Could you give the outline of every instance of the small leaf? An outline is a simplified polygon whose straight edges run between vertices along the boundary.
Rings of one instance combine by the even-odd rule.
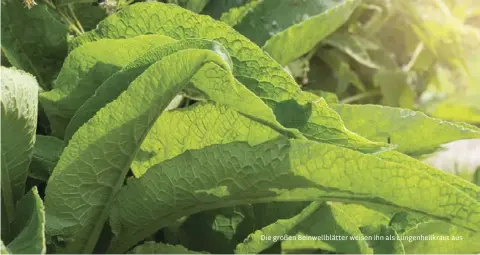
[[[15,219],[11,226],[15,232],[15,239],[11,242],[7,246],[10,251],[15,254],[46,254],[45,221],[45,216],[43,203],[39,195],[36,186],[17,203],[16,210]]]

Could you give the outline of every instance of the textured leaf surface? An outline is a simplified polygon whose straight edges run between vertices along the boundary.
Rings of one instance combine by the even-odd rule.
[[[302,132],[309,138],[331,143],[340,143],[346,147],[357,148],[367,151],[375,151],[385,144],[373,143],[347,130],[338,115],[323,101],[309,93],[303,93],[290,75],[283,70],[282,66],[275,62],[258,47],[224,23],[215,21],[205,16],[200,16],[174,5],[166,5],[159,3],[140,3],[128,7],[106,19],[99,24],[98,28],[75,39],[72,43],[72,47],[77,47],[82,44],[104,38],[117,38],[132,37],[143,34],[162,34],[176,39],[195,38],[204,38],[220,42],[229,52],[234,64],[234,76],[270,106],[274,109],[274,113],[282,111],[285,120],[289,120],[292,123],[279,122],[287,128],[294,127],[300,127]]]
[[[389,141],[393,144],[398,145],[398,151],[412,155],[419,155],[432,152],[442,144],[461,139],[471,139],[480,138],[480,129],[466,124],[449,122],[429,117],[422,113],[404,109],[373,105],[330,105],[333,109],[337,111],[349,129],[373,141],[384,142]]]
[[[475,254],[480,252],[480,233],[471,231],[454,226],[445,222],[437,221],[429,221],[431,222],[422,223],[404,233],[402,242],[406,253],[413,254],[429,253],[448,254]],[[414,238],[418,238],[418,236],[426,236],[434,240],[413,240]]]
[[[173,245],[162,243],[146,242],[146,243],[138,246],[133,249],[129,254],[207,254],[205,253],[199,252],[195,252],[187,249],[180,245]]]
[[[273,26],[268,30],[273,30],[266,34],[271,36],[273,31],[273,36],[264,44],[263,49],[267,52],[279,63],[285,65],[303,55],[311,50],[319,43],[331,34],[347,21],[351,14],[361,1],[355,0],[346,0],[340,1],[336,0],[324,1],[319,0],[311,1],[295,1],[297,2],[269,0],[269,2],[276,4],[276,9],[283,9],[282,11],[276,12],[278,16],[274,18],[271,24],[267,22],[266,27]],[[277,25],[283,21],[290,22],[294,21],[295,24],[282,31],[282,25]],[[302,10],[299,14],[291,10],[300,5]],[[252,29],[249,31],[259,31],[259,29]],[[269,14],[272,10],[265,9]],[[294,17],[286,18],[290,15],[295,15]],[[263,17],[261,13],[258,17]]]
[[[1,2],[1,47],[8,60],[12,65],[35,75],[42,88],[46,89],[51,88],[51,83],[59,70],[67,54],[67,38],[68,30],[67,26],[60,22],[59,18],[55,12],[42,3],[30,9],[26,8],[23,1],[13,0],[6,0]]]
[[[305,141],[279,139],[252,147],[246,143],[240,142],[208,147],[200,150],[188,151],[179,156],[161,163],[153,167],[141,178],[131,181],[120,191],[112,210],[111,225],[116,237],[110,248],[112,252],[124,251],[146,236],[165,226],[174,219],[204,210],[240,204],[274,201],[337,200],[376,203],[398,208],[422,212],[432,217],[447,220],[478,231],[480,227],[480,203],[456,188],[425,173],[354,151],[332,145]]]
[[[123,91],[127,89],[131,82],[136,78],[151,65],[166,56],[179,51],[189,49],[208,49],[216,51],[220,54],[225,56],[226,62],[232,64],[228,54],[220,44],[212,41],[196,39],[183,40],[177,42],[173,39],[165,38],[161,41],[166,43],[161,46],[155,47],[147,51],[128,64],[123,68],[107,79],[97,88],[95,92],[77,111],[67,127],[65,138],[67,142],[77,130],[82,125],[92,117],[94,116],[96,112],[104,106],[118,97]]]
[[[47,181],[58,161],[64,149],[65,145],[64,141],[52,136],[37,135],[32,158],[29,169],[30,171],[29,176],[42,181]]]
[[[15,254],[46,254],[45,222],[45,218],[43,202],[39,196],[37,188],[35,186],[31,191],[24,195],[24,196],[18,203],[16,209],[15,219],[12,225],[16,238],[8,244],[7,248]]]
[[[132,170],[135,176],[139,177],[145,173],[149,168],[156,164],[179,155],[188,150],[195,149],[200,149],[206,146],[218,144],[224,144],[236,141],[245,141],[252,145],[256,145],[264,142],[279,136],[279,133],[270,128],[248,118],[228,107],[210,104],[201,104],[189,108],[176,111],[166,112],[161,115],[148,134],[132,164]]]
[[[12,222],[14,215],[14,208],[17,201],[22,198],[25,192],[25,183],[27,179],[29,166],[35,141],[35,135],[37,123],[38,101],[38,84],[35,78],[31,75],[22,71],[12,68],[1,67],[1,174],[2,214],[2,235],[8,234],[8,222]],[[2,239],[7,241],[6,236]]]
[[[172,41],[168,37],[153,35],[148,35],[122,40],[103,40],[85,45],[71,52],[66,59],[64,65],[55,81],[53,90],[41,94],[40,99],[51,124],[53,134],[58,137],[63,138],[65,129],[70,120],[78,109],[95,91],[105,80],[131,61],[151,48]]]
[[[301,236],[303,238],[307,237],[312,238],[316,238],[328,235],[335,235],[344,237],[348,237],[344,240],[291,240],[283,241],[281,245],[283,252],[299,252],[307,250],[315,250],[320,249],[340,253],[348,253],[367,254],[373,252],[369,248],[366,241],[361,239],[363,235],[357,225],[340,206],[324,204],[316,210],[316,212],[306,219],[301,222],[296,228],[295,233],[297,237]]]

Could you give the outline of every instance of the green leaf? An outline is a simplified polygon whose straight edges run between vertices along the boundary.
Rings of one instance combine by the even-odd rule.
[[[337,32],[332,34],[332,35],[325,39],[323,43],[326,45],[332,46],[347,54],[358,62],[368,67],[373,68],[380,68],[377,64],[373,62],[368,53],[364,45],[353,35],[341,32]]]
[[[269,0],[270,5],[265,4],[264,12],[268,12],[268,16],[259,11],[255,12],[257,18],[266,16],[270,20],[264,21],[259,21],[252,24],[261,24],[256,27],[251,27],[249,33],[257,33],[263,29],[267,29],[260,40],[252,40],[263,46],[263,49],[271,55],[275,60],[284,65],[307,53],[346,22],[360,1],[356,0],[328,1],[298,1],[294,2]],[[242,27],[242,23],[246,23],[248,19],[243,19],[241,24],[235,27],[238,31],[243,32]],[[274,16],[271,13],[271,8],[275,8]],[[252,39],[253,37],[246,34],[248,38]],[[273,7],[268,7],[273,4]]]
[[[232,65],[228,53],[221,44],[212,41],[200,39],[190,39],[178,41],[171,39],[169,43],[150,49],[143,54],[136,58],[119,71],[114,74],[107,79],[96,89],[95,94],[90,97],[76,112],[66,129],[65,134],[65,141],[70,140],[73,134],[101,108],[118,97],[123,91],[127,89],[131,82],[136,78],[151,65],[160,60],[164,57],[183,50],[190,49],[209,49],[215,51],[224,56],[226,62]]]
[[[263,1],[254,0],[247,3],[246,4],[236,8],[232,8],[227,12],[223,13],[220,18],[220,22],[221,21],[233,27],[236,25],[251,12],[253,12],[258,4],[262,2]]]
[[[298,240],[288,240],[281,243],[282,251],[289,253],[297,251],[314,250],[320,249],[340,253],[350,253],[365,254],[371,253],[371,250],[364,239],[366,239],[358,227],[355,221],[339,206],[329,204],[325,204],[307,219],[302,221],[297,227],[295,233]],[[328,240],[321,240],[321,236],[335,235],[338,239]],[[320,238],[320,240],[300,240],[299,237],[306,238]]]
[[[16,207],[15,219],[11,226],[15,231],[15,239],[11,242],[7,246],[10,251],[15,254],[46,254],[45,221],[45,216],[43,203],[39,195],[36,186],[31,191],[24,195],[24,196],[18,203]]]
[[[371,225],[361,228],[361,231],[366,235],[371,237],[371,239],[367,240],[368,244],[373,250],[375,254],[405,254],[405,250],[397,232],[392,228],[382,224],[378,224],[374,225]]]
[[[146,35],[129,39],[117,40],[103,40],[85,45],[72,51],[65,60],[65,63],[55,81],[53,90],[46,92],[40,94],[40,101],[45,110],[50,122],[52,130],[52,134],[63,139],[65,128],[75,113],[105,80],[131,61],[151,48],[173,41],[169,38],[164,36],[154,35]]]
[[[393,144],[398,145],[397,150],[410,155],[420,155],[432,152],[441,145],[455,140],[480,138],[480,129],[470,125],[445,121],[429,117],[422,113],[405,109],[374,105],[330,105],[333,109],[337,111],[349,129],[373,141],[381,142],[389,141]]]
[[[101,6],[90,4],[92,3],[88,3],[84,4],[74,4],[73,9],[77,18],[81,24],[82,28],[86,31],[91,31],[89,30],[95,29],[96,25],[102,20],[107,17],[107,13],[105,8],[102,8]],[[91,1],[94,2],[98,2],[96,1]]]
[[[402,235],[402,242],[406,253],[411,254],[431,253],[454,254],[474,254],[480,252],[480,233],[471,231],[437,220],[419,224]],[[423,236],[425,240],[418,240],[419,236]]]
[[[224,13],[228,11],[229,9],[241,6],[246,2],[248,2],[248,0],[223,0],[221,1],[211,1],[207,4],[202,13],[208,15],[217,20],[220,19],[223,14]]]
[[[132,171],[136,177],[140,177],[151,167],[159,163],[172,158],[192,149],[200,149],[209,145],[224,144],[236,141],[245,141],[252,145],[256,145],[277,137],[280,135],[270,128],[239,114],[238,112],[229,107],[219,105],[207,104],[199,104],[188,108],[176,111],[164,112],[157,120],[143,143],[132,164]]]
[[[35,145],[33,150],[33,154],[29,169],[29,176],[38,180],[47,181],[58,161],[64,149],[65,145],[64,141],[52,136],[37,135]]]
[[[300,251],[320,249],[330,251],[342,253],[368,253],[369,250],[365,241],[350,239],[354,236],[362,236],[362,234],[353,221],[346,215],[344,211],[335,205],[327,204],[323,204],[319,202],[313,202],[300,213],[292,218],[279,220],[274,223],[263,228],[250,235],[244,242],[238,245],[235,252],[240,254],[251,253],[257,254],[262,251],[280,241],[281,241],[282,252],[293,253]],[[325,235],[338,235],[347,237],[347,240],[331,240],[317,239]],[[287,237],[287,240],[278,240],[278,236]]]
[[[7,247],[5,245],[1,239],[0,242],[0,253],[3,254],[11,254],[11,250],[10,252]]]
[[[232,254],[236,245],[244,240],[249,234],[255,230],[255,217],[252,205],[244,205],[246,206],[229,207],[206,211],[189,216],[187,220],[182,225],[177,235],[179,240],[178,244],[180,244],[191,250],[204,250],[214,254]]]
[[[172,245],[163,243],[147,242],[134,248],[129,254],[209,254],[207,253],[197,252],[189,250],[180,245]]]
[[[331,67],[337,79],[341,81],[338,82],[345,82],[353,84],[357,89],[364,92],[366,90],[365,86],[361,80],[355,72],[351,69],[349,64],[345,58],[334,50],[323,50],[316,54],[321,58],[321,59]]]
[[[302,140],[291,140],[280,139],[253,146],[240,142],[212,146],[199,150],[191,150],[154,166],[139,179],[131,179],[119,193],[116,199],[110,216],[112,231],[116,235],[108,251],[115,253],[125,251],[146,236],[167,225],[175,219],[205,210],[229,206],[263,202],[280,201],[332,200],[384,205],[401,210],[421,212],[431,217],[448,221],[477,231],[479,230],[480,204],[465,193],[443,181],[415,169],[379,159],[375,156],[332,145]]]
[[[1,67],[1,138],[1,170],[2,220],[2,239],[8,242],[8,224],[14,219],[14,209],[17,202],[25,194],[25,184],[27,179],[29,166],[35,141],[35,135],[37,124],[38,102],[38,83],[32,75],[16,69],[12,68]]]
[[[182,51],[166,56],[152,65],[133,81],[131,85],[114,101],[108,104],[74,134],[62,155],[49,180],[46,192],[47,223],[47,234],[66,241],[62,251],[75,252],[81,251],[87,253],[92,251],[110,211],[113,202],[133,159],[145,137],[159,116],[177,94],[193,79],[193,84],[210,98],[233,105],[240,101],[256,107],[249,110],[241,104],[235,108],[241,112],[244,108],[247,115],[251,113],[262,121],[262,114],[268,114],[269,107],[260,107],[261,100],[252,96],[251,92],[235,83],[232,76],[228,76],[229,66],[221,52],[197,49]],[[220,80],[225,76],[230,83]],[[182,70],[181,74],[170,70]],[[221,81],[220,90],[216,80]],[[103,155],[100,159],[96,155]]]
[[[373,80],[375,86],[380,88],[381,92],[383,96],[383,104],[388,106],[397,107],[407,108],[412,109],[414,105],[415,101],[416,95],[411,86],[414,86],[413,73],[400,71],[381,70],[374,75]]]
[[[58,71],[61,67],[67,53],[67,39],[68,29],[66,25],[60,22],[59,18],[55,12],[42,3],[39,4],[30,9],[26,8],[23,1],[13,0],[6,0],[1,2],[1,16],[1,46],[4,53],[10,63],[17,68],[22,69],[34,75],[43,89],[47,89],[51,88],[51,83],[56,76]]]
[[[233,29],[224,23],[215,21],[205,16],[200,16],[174,5],[166,5],[159,3],[142,3],[130,6],[102,21],[96,29],[76,38],[72,43],[72,47],[77,47],[85,43],[106,38],[118,38],[133,37],[140,34],[162,34],[176,39],[195,38],[202,38],[218,41],[226,48],[232,58],[234,65],[233,71],[235,78],[258,96],[273,109],[277,116],[281,112],[290,123],[279,122],[287,128],[298,128],[311,139],[325,142],[334,143],[368,152],[373,152],[384,149],[385,143],[374,143],[347,130],[339,117],[324,101],[309,93],[303,93],[290,75],[283,70],[282,66],[275,62],[259,48],[239,34]]]

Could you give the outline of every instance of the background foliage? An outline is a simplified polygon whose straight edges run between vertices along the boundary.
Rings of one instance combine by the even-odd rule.
[[[479,181],[480,169],[466,181],[419,162],[450,141],[480,137],[480,85],[480,1],[472,0],[170,0],[160,1],[182,7],[150,12],[143,1],[40,0],[36,3],[4,0],[2,4],[2,251],[13,253],[112,252],[153,253],[474,253],[480,252]],[[366,240],[266,241],[260,236],[320,236],[330,234],[361,237],[376,235],[396,237],[385,241]],[[138,18],[142,13],[179,17],[192,17],[177,22],[198,25],[199,32],[166,22],[143,28]],[[445,235],[462,239],[454,241],[407,241],[410,236]],[[184,9],[222,21],[224,25],[184,12]],[[214,182],[223,178],[227,180],[241,179],[248,188],[236,189],[236,181]],[[282,67],[296,82],[293,90],[282,71]],[[264,57],[247,39],[262,48],[272,59]],[[149,87],[153,77],[167,86]],[[98,177],[89,175],[89,166],[96,166]],[[300,104],[321,97],[319,105]],[[312,160],[305,157],[310,153],[323,156]],[[356,171],[355,160],[367,166]],[[297,202],[306,196],[317,202]],[[187,87],[177,86],[183,80],[191,81]],[[247,169],[241,173],[231,172],[230,168]],[[82,199],[93,201],[90,205],[78,203]],[[227,30],[227,25],[248,39]],[[319,115],[304,116],[304,111]],[[111,171],[104,175],[101,166]],[[107,167],[112,157],[116,163]],[[396,179],[407,174],[405,181]]]

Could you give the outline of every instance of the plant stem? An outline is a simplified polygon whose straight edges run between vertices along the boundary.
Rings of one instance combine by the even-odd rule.
[[[350,103],[363,99],[367,98],[381,95],[381,92],[379,91],[369,91],[364,93],[358,94],[354,96],[346,98],[340,101],[341,104],[346,104]]]

